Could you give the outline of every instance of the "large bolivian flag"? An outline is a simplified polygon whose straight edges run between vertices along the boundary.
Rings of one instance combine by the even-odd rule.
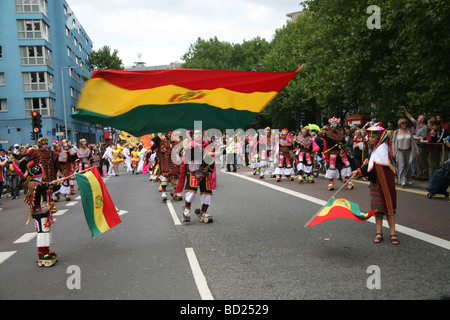
[[[314,226],[323,222],[333,219],[341,218],[345,218],[352,219],[358,221],[364,221],[368,219],[374,215],[377,211],[371,210],[365,214],[360,212],[359,205],[344,199],[338,199],[332,198],[326,205],[322,207],[320,211],[307,223],[306,223],[305,227],[310,226]]]
[[[101,176],[97,168],[93,166],[91,170],[83,174],[76,174],[75,176],[78,184],[84,212],[87,223],[93,237],[105,232],[121,222],[116,209],[108,192]]]
[[[299,72],[279,73],[227,71],[180,69],[157,71],[95,71],[92,78],[88,80],[82,92],[75,112],[71,116],[76,119],[93,123],[98,123],[126,131],[135,136],[142,136],[149,133],[175,130],[179,128],[186,129],[192,129],[195,121],[202,121],[202,128],[230,129],[245,128],[251,120],[269,104],[275,97],[295,76]]]

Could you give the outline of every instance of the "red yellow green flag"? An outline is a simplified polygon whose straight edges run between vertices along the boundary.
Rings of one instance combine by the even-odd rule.
[[[341,218],[345,218],[352,219],[358,221],[364,221],[368,219],[374,215],[377,211],[371,210],[365,214],[360,212],[359,205],[344,199],[337,199],[333,198],[304,226],[314,226],[321,223],[332,219]]]
[[[98,123],[126,131],[137,137],[156,132],[172,131],[179,128],[184,129],[191,129],[196,121],[202,121],[202,128],[230,129],[245,128],[251,120],[269,104],[275,97],[295,76],[299,71],[283,73],[204,70],[179,69],[154,71],[121,71],[111,70],[94,72],[92,78],[88,80],[81,94],[76,110],[71,116],[76,119],[93,123]]]
[[[101,176],[97,168],[93,166],[90,171],[82,174],[76,174],[75,176],[78,184],[84,212],[87,223],[93,237],[105,232],[121,222],[116,209],[108,192]]]

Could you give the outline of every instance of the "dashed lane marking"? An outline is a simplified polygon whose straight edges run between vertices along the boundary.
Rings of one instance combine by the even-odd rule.
[[[36,237],[36,232],[32,232],[34,233],[26,233],[18,239],[12,243],[16,244],[21,243],[26,243],[30,241],[34,238]]]
[[[77,201],[73,201],[68,203],[67,202],[66,207],[68,207],[74,206],[79,202]]]
[[[166,200],[168,201],[166,202],[171,215],[175,225],[182,225],[178,217],[170,200]]]
[[[186,254],[188,258],[197,288],[200,294],[202,300],[214,300],[214,299],[211,293],[205,277],[200,266],[194,251],[193,248],[185,248]]]
[[[61,216],[65,214],[68,210],[69,209],[59,209],[61,210],[57,210],[56,213],[53,214],[53,216]]]
[[[2,264],[4,262],[17,252],[18,251],[9,251],[7,252],[0,252],[0,264]]]

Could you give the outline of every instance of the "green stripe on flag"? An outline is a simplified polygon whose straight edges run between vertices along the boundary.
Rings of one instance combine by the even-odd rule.
[[[247,111],[231,109],[223,109],[204,104],[186,103],[187,104],[165,105],[147,105],[136,107],[128,112],[115,117],[111,117],[100,114],[79,109],[71,115],[74,119],[107,125],[125,131],[135,136],[142,136],[150,133],[172,131],[176,129],[193,129],[194,121],[202,121],[202,125],[203,129],[245,129],[248,124],[254,119],[257,113]]]
[[[95,219],[94,214],[94,210],[93,191],[90,184],[89,180],[85,175],[81,174],[76,174],[77,185],[78,184],[84,212],[87,223],[93,237],[94,237],[102,233],[98,228]]]

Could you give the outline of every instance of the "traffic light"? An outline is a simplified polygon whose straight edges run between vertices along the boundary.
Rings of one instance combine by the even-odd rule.
[[[32,113],[32,128],[33,132],[37,134],[41,132],[42,125],[41,114],[35,111],[33,112]]]
[[[305,112],[301,112],[300,115],[300,121],[305,122],[306,120],[306,116]]]

